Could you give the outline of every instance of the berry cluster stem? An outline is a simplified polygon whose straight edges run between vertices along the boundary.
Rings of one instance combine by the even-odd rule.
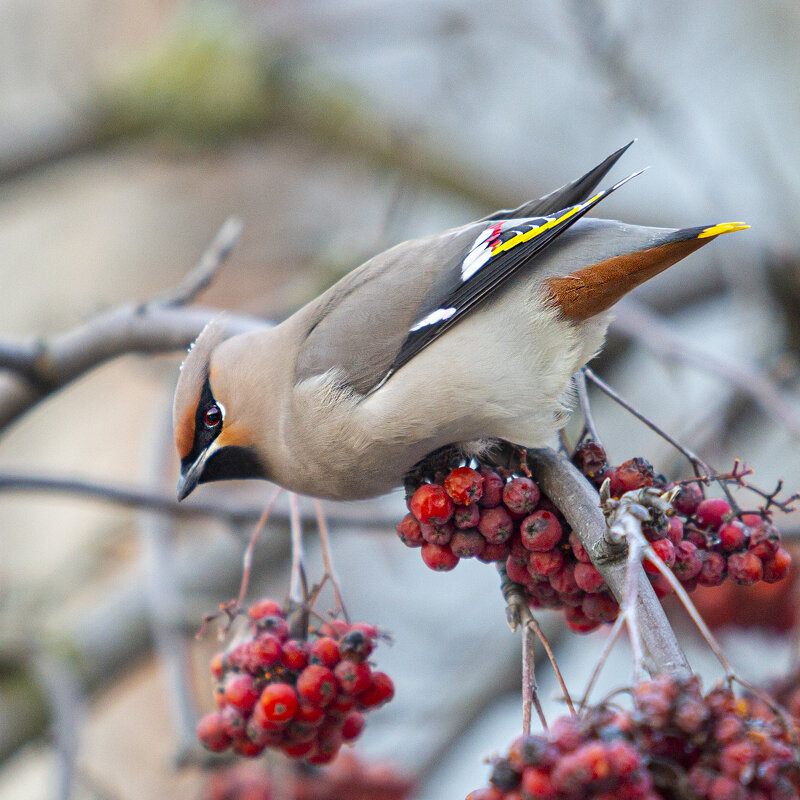
[[[561,510],[619,603],[624,602],[627,566],[627,548],[613,548],[606,539],[606,523],[600,508],[598,494],[570,461],[551,449],[528,450],[528,461],[536,481]],[[691,669],[649,581],[643,569],[639,566],[636,570],[636,613],[649,670],[655,675],[668,674],[678,679],[688,679],[692,674]]]

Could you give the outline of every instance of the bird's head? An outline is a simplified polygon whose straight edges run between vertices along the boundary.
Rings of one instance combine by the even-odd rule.
[[[265,478],[263,466],[254,446],[252,433],[246,422],[246,409],[241,402],[241,393],[238,389],[236,347],[225,346],[223,325],[210,322],[193,344],[182,366],[175,394],[173,416],[175,440],[181,463],[181,469],[177,492],[179,501],[188,496],[199,483],[228,479]]]

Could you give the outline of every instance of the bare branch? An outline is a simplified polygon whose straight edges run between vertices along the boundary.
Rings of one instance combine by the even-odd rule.
[[[227,259],[240,236],[243,228],[243,223],[239,218],[229,217],[224,223],[196,265],[184,278],[181,284],[156,296],[152,303],[165,306],[175,306],[188,304],[210,285],[218,270]]]
[[[738,358],[727,357],[707,349],[693,340],[679,334],[657,314],[639,303],[628,299],[618,305],[613,327],[615,331],[635,340],[663,359],[694,366],[718,376],[749,398],[770,417],[780,423],[795,437],[800,438],[800,404],[780,389],[766,372]]]
[[[105,501],[132,508],[145,508],[151,511],[183,518],[212,517],[223,519],[233,525],[248,525],[258,521],[263,512],[263,507],[239,503],[199,502],[192,499],[179,503],[175,499],[153,491],[78,478],[67,478],[0,471],[0,492],[46,492],[79,496]],[[328,517],[339,524],[377,527],[394,524],[396,515],[389,509],[382,510],[374,504],[354,506],[332,505],[327,512]],[[278,512],[277,516],[285,521],[285,513]]]
[[[627,554],[625,548],[613,548],[606,540],[607,526],[600,508],[597,493],[568,459],[548,448],[528,451],[528,458],[536,481],[562,512],[618,601],[622,602],[625,595]],[[678,678],[689,678],[691,670],[663,610],[643,569],[639,567],[637,571],[637,613],[642,640],[651,670],[656,674],[670,674]]]

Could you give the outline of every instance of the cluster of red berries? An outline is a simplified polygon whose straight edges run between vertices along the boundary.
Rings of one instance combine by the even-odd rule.
[[[561,717],[545,735],[520,737],[511,747],[506,757],[495,759],[488,788],[472,792],[466,800],[638,800],[663,800],[677,796],[695,797],[699,800],[797,800],[800,787],[800,766],[792,747],[790,734],[762,700],[736,696],[728,688],[716,688],[703,697],[697,677],[679,682],[667,676],[639,684],[634,690],[634,707],[632,711],[601,705],[582,717]]]
[[[653,549],[689,591],[699,586],[719,586],[727,577],[738,584],[748,586],[760,581],[775,583],[788,575],[792,558],[781,545],[780,533],[775,526],[758,514],[736,514],[727,500],[719,498],[704,498],[703,491],[696,482],[682,485],[674,501],[676,516],[657,520],[643,530]],[[673,487],[643,458],[634,458],[615,468],[597,465],[606,458],[603,450],[597,444],[589,442],[578,448],[574,457],[576,464],[595,485],[599,486],[605,479],[609,479],[611,495],[616,498],[626,492],[652,485],[665,491]],[[659,575],[654,581],[656,591],[661,595],[668,593],[670,588]],[[646,569],[655,574],[655,567],[646,564]]]
[[[371,763],[363,761],[351,753],[343,753],[329,768],[322,770],[306,767],[291,771],[282,771],[279,782],[273,779],[269,771],[263,764],[241,763],[229,768],[214,771],[209,778],[201,796],[202,800],[282,800],[398,800],[408,800],[413,790],[413,781],[398,773],[394,767],[384,763]]]
[[[529,476],[505,475],[485,464],[476,469],[460,465],[437,482],[423,483],[409,498],[409,512],[397,526],[398,537],[409,547],[420,547],[423,561],[433,570],[451,571],[462,558],[474,557],[486,562],[504,562],[509,579],[523,586],[531,608],[563,608],[568,626],[576,632],[588,632],[617,618],[619,605],[561,512]],[[668,519],[665,515],[642,528],[653,549],[689,590],[698,585],[719,585],[727,575],[739,583],[779,580],[789,572],[790,555],[781,547],[779,532],[762,517],[748,514],[737,520],[726,500],[705,499],[697,484],[686,484],[674,502],[678,514]],[[615,468],[608,467],[603,449],[591,441],[577,448],[573,461],[596,487],[608,478],[612,497],[648,486],[669,487],[645,459],[634,458]],[[665,596],[672,588],[654,565],[645,562],[645,568],[658,596]]]
[[[231,747],[236,754],[255,757],[268,748],[276,748],[288,755],[315,764],[329,763],[336,756],[344,742],[353,742],[364,728],[364,712],[377,708],[390,700],[394,693],[393,683],[385,673],[373,670],[367,660],[375,647],[379,634],[374,626],[363,623],[348,624],[338,619],[306,632],[306,639],[290,635],[290,626],[279,603],[265,598],[249,608],[250,634],[226,651],[217,653],[211,661],[211,672],[216,681],[215,700],[219,710],[203,716],[197,725],[197,735],[203,745],[216,753]]]

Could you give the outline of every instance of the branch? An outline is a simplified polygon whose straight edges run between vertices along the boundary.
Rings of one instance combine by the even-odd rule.
[[[224,520],[233,525],[248,525],[257,522],[263,513],[263,506],[247,506],[236,502],[227,503],[212,501],[201,502],[190,500],[179,503],[173,498],[153,491],[78,478],[67,478],[0,471],[0,492],[46,492],[91,498],[137,509],[144,509],[180,518],[214,517]],[[368,525],[373,528],[383,524],[394,524],[396,514],[382,503],[379,509],[375,504],[359,504],[355,506],[335,505],[327,512],[330,519],[341,525]],[[278,513],[278,517],[285,520],[287,515]]]
[[[698,367],[704,372],[717,375],[748,397],[769,416],[784,426],[795,437],[800,438],[800,406],[785,392],[780,389],[766,372],[737,358],[731,358],[709,350],[692,340],[679,334],[657,314],[638,303],[628,299],[618,305],[613,330],[637,341],[661,358]]]
[[[598,495],[576,468],[564,457],[549,449],[528,450],[528,459],[535,479],[564,515],[619,603],[625,598],[627,553],[625,548],[616,549],[611,547],[605,537],[607,526],[600,508]],[[669,674],[679,678],[687,678],[693,674],[643,568],[637,567],[637,600],[636,611],[643,643],[653,675]]]

